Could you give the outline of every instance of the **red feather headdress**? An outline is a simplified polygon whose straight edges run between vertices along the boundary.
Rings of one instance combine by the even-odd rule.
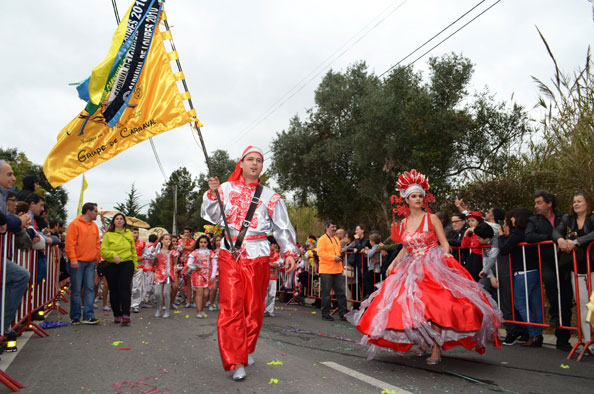
[[[407,217],[410,212],[410,210],[404,199],[414,192],[421,192],[424,196],[424,207],[426,212],[431,213],[431,211],[428,204],[434,201],[434,196],[430,193],[428,193],[429,185],[427,177],[414,169],[409,172],[405,172],[398,177],[396,189],[400,192],[400,195],[392,195],[390,199],[392,205],[396,204],[396,207],[392,209],[396,217]],[[391,237],[396,242],[400,242],[400,237],[402,221],[399,227],[396,222],[393,222],[392,227],[392,232]]]
[[[399,190],[402,197],[408,197],[409,193],[406,192],[410,187],[419,186],[414,189],[417,189],[425,195],[429,188],[429,184],[426,176],[420,173],[415,169],[413,169],[409,172],[405,172],[399,176],[397,183],[397,189]]]

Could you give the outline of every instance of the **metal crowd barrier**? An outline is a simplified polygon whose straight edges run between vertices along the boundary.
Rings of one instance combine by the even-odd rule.
[[[299,295],[308,299],[321,300],[321,285],[316,263],[311,267],[307,261],[305,270],[299,270],[290,274],[280,271],[278,275],[277,288],[277,294],[283,294],[288,295],[289,300],[285,304],[298,303]],[[345,288],[347,303],[358,304],[367,296],[364,291],[364,274],[371,258],[362,253],[355,253],[348,252],[343,254],[343,272],[345,283]],[[373,271],[373,292],[377,284],[383,281],[383,275],[375,269]],[[348,264],[348,257],[353,254],[359,260],[361,269],[356,269]],[[299,274],[306,271],[307,284],[301,283],[298,278]],[[380,255],[380,261],[373,264],[377,268],[381,268],[383,261],[383,256]],[[337,301],[333,292],[331,295],[331,301]],[[307,288],[307,292],[303,292],[303,287]],[[331,313],[335,314],[336,310]]]
[[[526,271],[526,247],[536,247],[538,251],[538,257],[541,304],[543,319],[542,323],[530,321],[530,305],[528,299],[528,294],[526,290],[527,321],[522,321],[520,317],[516,316],[513,293],[513,271],[511,265],[511,254],[508,259],[509,263],[512,319],[503,321],[506,323],[547,328],[555,328],[575,331],[578,339],[566,359],[571,359],[581,346],[582,350],[577,359],[579,362],[586,352],[590,352],[589,347],[594,344],[594,329],[591,324],[586,329],[590,328],[591,340],[584,342],[581,317],[582,312],[582,303],[587,303],[589,299],[581,300],[579,294],[579,281],[585,274],[578,274],[575,250],[573,253],[573,275],[577,321],[574,326],[570,325],[551,326],[545,323],[544,296],[542,273],[542,266],[541,247],[547,245],[553,245],[555,260],[555,269],[557,281],[557,299],[548,303],[557,302],[560,317],[561,315],[561,296],[559,274],[559,264],[557,256],[558,248],[552,240],[538,243],[521,243],[516,246],[523,249],[523,259],[524,271]],[[298,278],[299,272],[288,274],[279,271],[277,286],[277,294],[285,294],[288,299],[287,305],[298,302],[300,295],[307,299],[320,300],[321,293],[319,277],[316,265],[310,266],[309,262],[305,262],[308,284],[299,283]],[[361,302],[365,297],[363,280],[365,271],[364,267],[369,261],[368,257],[361,253],[356,254],[356,259],[360,259],[360,270],[355,269],[347,263],[350,253],[344,253],[343,258],[345,285],[348,302],[355,305]],[[586,253],[587,263],[586,285],[588,296],[592,293],[592,278],[590,253],[594,242],[588,246]],[[452,247],[452,254],[462,264],[462,247]],[[377,274],[374,269],[373,280],[373,288],[384,279],[382,274]],[[501,305],[500,285],[497,291],[497,304]],[[495,276],[499,279],[498,265],[495,264]],[[491,248],[491,245],[482,245],[481,250]],[[525,290],[527,286],[527,276],[524,274]],[[379,264],[380,268],[383,262],[381,257]],[[307,287],[307,291],[303,291],[303,287]],[[335,301],[333,293],[331,299]],[[561,325],[563,319],[559,318]],[[469,250],[473,248],[463,248]]]
[[[33,319],[33,315],[44,315],[52,310],[56,310],[63,314],[68,313],[58,305],[60,300],[67,302],[59,283],[60,267],[58,246],[47,246],[44,251],[46,258],[47,273],[41,282],[37,282],[38,259],[41,252],[30,249],[22,250],[16,248],[14,236],[10,233],[0,234],[0,254],[2,263],[0,265],[0,276],[2,283],[0,309],[0,326],[2,330],[0,334],[0,340],[7,339],[3,336],[4,332],[5,292],[6,273],[5,268],[7,259],[28,270],[30,276],[30,280],[11,327],[19,336],[25,331],[32,331],[41,337],[46,337],[50,335],[47,331],[40,327]],[[0,369],[0,382],[13,391],[17,391],[24,386]]]
[[[586,253],[586,258],[587,274],[578,274],[577,261],[575,251],[572,252],[573,262],[572,270],[574,281],[573,285],[574,287],[576,311],[576,325],[563,325],[562,313],[561,296],[560,271],[558,257],[558,249],[556,243],[552,241],[544,241],[539,243],[519,243],[516,247],[522,249],[523,263],[523,272],[527,272],[526,247],[536,247],[538,254],[539,285],[541,301],[541,310],[543,322],[537,322],[531,321],[530,304],[528,291],[525,291],[526,313],[527,321],[523,321],[516,313],[514,297],[514,287],[513,283],[514,277],[511,260],[511,253],[508,259],[509,284],[511,292],[511,303],[512,319],[503,321],[507,323],[528,326],[547,328],[563,329],[576,332],[577,337],[577,341],[566,358],[570,360],[581,346],[582,350],[576,361],[580,361],[586,352],[590,353],[589,346],[593,344],[594,330],[591,325],[585,328],[590,330],[591,338],[588,342],[584,342],[582,322],[581,320],[582,306],[582,302],[579,295],[579,278],[586,275],[587,293],[591,294],[592,290],[590,258],[590,252],[592,248],[592,242],[588,247]],[[549,300],[549,304],[556,303],[559,314],[560,326],[552,326],[546,323],[545,304],[545,294],[542,273],[542,253],[541,248],[547,245],[552,245],[554,258],[554,267],[556,276],[557,300]],[[453,254],[461,263],[461,248],[456,247]],[[501,284],[497,290],[497,304],[501,307]],[[498,268],[498,264],[495,264],[495,275],[499,281],[500,275]],[[523,275],[524,285],[524,289],[528,288],[528,283],[527,275]],[[482,245],[481,250],[490,248],[492,245]]]

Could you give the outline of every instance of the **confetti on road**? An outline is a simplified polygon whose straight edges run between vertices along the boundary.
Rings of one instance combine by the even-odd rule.
[[[116,341],[112,343],[112,346],[118,346],[124,342],[122,341]]]
[[[267,365],[283,365],[283,362],[278,360],[273,360],[275,361],[268,362]]]
[[[569,369],[570,367],[571,366],[564,364],[559,365],[561,366],[561,368],[565,369]]]
[[[181,314],[182,312],[178,310],[174,311],[174,314]]]
[[[141,388],[149,388],[140,393],[144,393],[151,394],[156,393],[171,394],[168,392],[160,389],[156,386],[151,385],[145,382],[145,380],[152,379],[159,379],[160,377],[169,372],[165,369],[159,375],[147,377],[139,380],[135,382],[121,382],[112,384],[112,388],[119,390],[124,386],[128,386],[132,389]],[[128,390],[121,390],[120,393],[129,392]]]
[[[278,384],[279,382],[279,380],[274,378],[271,378],[268,384]]]
[[[132,350],[132,348],[128,347],[126,348],[118,348],[118,351],[125,351]]]
[[[189,315],[185,315],[186,318],[189,318]]]

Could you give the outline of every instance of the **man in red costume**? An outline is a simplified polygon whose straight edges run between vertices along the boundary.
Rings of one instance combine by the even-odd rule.
[[[233,379],[238,381],[246,378],[245,366],[254,364],[254,360],[252,356],[262,324],[265,306],[265,297],[269,280],[269,266],[270,246],[266,235],[273,231],[285,261],[287,272],[292,272],[295,268],[295,259],[298,254],[295,231],[290,222],[286,206],[280,195],[267,187],[264,187],[240,250],[236,250],[236,256],[232,255],[228,245],[222,245],[219,257],[219,298],[221,310],[217,322],[220,354],[225,370],[234,370]],[[201,210],[201,216],[211,223],[223,225],[223,219],[215,191],[219,192],[232,241],[235,242],[246,216],[262,172],[264,159],[262,150],[256,147],[250,146],[244,150],[233,174],[222,185],[216,177],[209,179],[209,190],[205,193]]]

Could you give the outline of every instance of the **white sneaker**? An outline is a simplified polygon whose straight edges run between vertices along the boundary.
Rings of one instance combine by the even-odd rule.
[[[133,307],[132,310],[134,313],[139,313],[139,308],[137,307]]]
[[[93,304],[93,308],[95,309],[98,308],[98,305],[95,301]]]
[[[205,307],[208,306],[210,306],[210,301],[207,301],[205,305]]]
[[[167,309],[166,308],[164,305],[160,308],[163,310]]]
[[[183,306],[185,306],[185,308],[190,308],[193,306],[189,303],[187,303]]]
[[[209,306],[208,310],[209,308],[209,311],[214,311],[214,310],[213,306]]]
[[[198,313],[196,316],[196,317],[201,319],[205,317],[204,314],[205,313]]]
[[[179,308],[174,304],[172,304],[170,305],[171,309],[177,310]]]
[[[157,308],[157,309],[154,316],[156,317],[160,317],[161,316],[161,312],[160,309]]]
[[[105,305],[103,308],[103,311],[110,311],[111,309],[109,305]]]
[[[197,306],[195,305],[197,304],[193,303],[192,302],[191,307],[195,308]]]
[[[169,311],[166,311],[163,315],[162,317],[165,318],[169,318],[170,316]]]
[[[242,366],[237,365],[235,370],[233,374],[233,380],[236,381],[240,381],[245,379],[247,375],[246,376],[245,368]]]
[[[246,365],[250,366],[254,364],[255,362],[254,358],[253,358],[252,354],[248,354],[248,364]]]

